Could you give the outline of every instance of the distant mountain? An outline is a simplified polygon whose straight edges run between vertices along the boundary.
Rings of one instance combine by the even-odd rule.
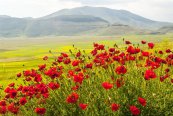
[[[124,34],[133,33],[137,34],[144,33],[153,33],[154,31],[159,29],[163,27],[167,27],[173,25],[172,23],[162,22],[153,21],[124,10],[117,10],[101,7],[80,7],[76,8],[70,9],[65,9],[61,10],[49,15],[35,19],[30,17],[26,18],[16,18],[3,15],[0,16],[0,36],[7,37],[22,36],[20,35],[29,36],[36,36],[63,35],[61,36],[70,35],[81,35],[85,34],[90,35],[88,34],[103,35],[111,35]]]
[[[82,32],[85,31],[96,29],[98,29],[102,27],[106,27],[108,24],[108,22],[100,18],[92,16],[84,15],[60,15],[62,16],[52,17],[48,19],[38,19],[31,21],[29,25],[26,29],[25,32],[27,36],[38,36],[55,35],[74,35]]]
[[[0,16],[0,36],[18,36],[22,34],[23,36],[24,32],[24,31],[28,22],[26,19],[17,18],[13,18],[8,16]]]
[[[101,7],[92,7],[84,6],[86,7],[81,7],[70,9],[64,9],[56,12],[52,14],[46,16],[41,18],[47,18],[56,17],[62,15],[89,15],[99,17],[103,19],[108,21],[111,25],[112,24],[116,23],[123,24],[131,26],[142,27],[148,29],[148,28],[155,29],[159,28],[166,25],[170,25],[172,23],[160,22],[151,20],[138,15],[137,15],[125,10],[118,10],[112,9]]]
[[[165,26],[157,30],[158,32],[167,33],[173,33],[173,26]]]

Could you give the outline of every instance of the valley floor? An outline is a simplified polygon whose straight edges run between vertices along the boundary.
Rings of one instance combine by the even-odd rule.
[[[112,46],[116,43],[119,47],[123,42],[123,38],[127,39],[125,40],[133,41],[134,44],[138,43],[142,40],[150,41],[155,43],[162,42],[162,44],[157,45],[163,47],[165,47],[172,46],[173,44],[171,41],[173,40],[173,34],[169,34],[165,35],[135,35],[115,36],[83,36],[63,37],[65,36],[59,37],[50,37],[30,38],[23,37],[17,38],[0,38],[0,85],[9,83],[9,81],[15,81],[13,80],[16,75],[16,73],[20,72],[24,70],[34,68],[38,66],[38,64],[42,64],[45,62],[41,59],[45,56],[53,57],[62,52],[69,52],[69,48],[70,50],[74,44],[77,48],[81,49],[85,49],[87,53],[87,51],[92,48],[92,43],[94,42],[103,43],[108,46]]]

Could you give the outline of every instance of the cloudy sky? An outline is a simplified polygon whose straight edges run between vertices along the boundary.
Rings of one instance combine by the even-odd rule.
[[[43,16],[57,11],[61,9],[67,8],[71,8],[83,6],[94,6],[98,7],[101,6],[110,8],[115,9],[122,9],[130,11],[136,14],[138,14],[147,18],[160,21],[166,21],[173,22],[173,0],[0,0],[0,15],[9,15],[15,17],[34,17],[34,18]]]

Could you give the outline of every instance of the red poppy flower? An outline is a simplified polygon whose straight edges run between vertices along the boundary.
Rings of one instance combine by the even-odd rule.
[[[15,83],[11,83],[7,86],[11,87],[14,87]]]
[[[57,59],[57,60],[59,63],[63,61],[63,57],[61,56],[60,55]]]
[[[104,50],[104,45],[98,45],[97,48],[97,50]]]
[[[26,70],[24,71],[23,72],[24,76],[30,76],[31,75],[31,71],[30,70]]]
[[[129,46],[127,49],[127,52],[131,54],[135,54],[136,52],[135,48],[133,46]]]
[[[79,65],[79,61],[77,60],[76,60],[72,62],[73,67],[74,66],[78,66]]]
[[[115,52],[115,48],[109,48],[109,52]]]
[[[173,83],[173,79],[171,79],[171,83]]]
[[[140,114],[140,110],[135,106],[130,106],[130,110],[132,114],[136,116]]]
[[[57,83],[51,82],[48,84],[49,88],[52,88],[50,89],[55,90],[59,88],[61,86]]]
[[[76,55],[76,57],[80,57],[81,56],[81,52],[77,52]]]
[[[62,53],[60,54],[64,57],[68,57],[68,54],[64,53]]]
[[[156,76],[155,72],[152,71],[154,70],[146,70],[144,76],[146,80],[149,80],[151,78],[156,78]]]
[[[124,82],[123,78],[118,78],[115,83],[118,89],[119,88],[124,84]]]
[[[15,98],[17,95],[17,90],[13,89],[9,91],[10,95],[11,98]]]
[[[154,43],[148,43],[148,47],[151,49],[153,49],[154,45]]]
[[[131,42],[129,41],[125,41],[125,44],[131,44]]]
[[[165,80],[164,76],[160,76],[160,82],[163,82]]]
[[[125,74],[127,71],[127,69],[123,66],[118,66],[115,71],[116,73],[120,75],[121,74]]]
[[[119,109],[120,105],[115,103],[114,102],[111,106],[112,111],[117,111]]]
[[[95,49],[91,51],[91,53],[94,57],[97,53],[97,50]]]
[[[41,82],[42,80],[41,74],[37,74],[34,79],[35,82]]]
[[[6,107],[7,106],[0,106],[0,114],[5,114],[7,110]]]
[[[170,70],[168,67],[166,70],[165,68],[165,72],[168,72],[166,73],[170,72]]]
[[[45,114],[46,110],[45,108],[35,108],[35,112],[40,115],[41,115]]]
[[[74,92],[68,96],[66,100],[67,103],[72,103],[72,104],[77,102],[77,101],[79,97],[80,96],[76,93]]]
[[[46,64],[42,64],[44,65],[40,65],[38,66],[40,71],[46,68]]]
[[[25,105],[27,102],[26,98],[24,97],[22,97],[19,102],[20,102],[21,105]]]
[[[85,110],[87,108],[88,104],[86,104],[80,103],[79,106],[82,110]]]
[[[74,75],[73,79],[74,81],[74,82],[82,84],[83,80],[84,79],[82,75]]]
[[[163,54],[163,51],[159,51],[159,54]]]
[[[151,53],[142,51],[142,56],[148,57],[150,54]]]
[[[44,56],[43,59],[44,60],[48,60],[48,56]]]
[[[139,103],[143,106],[146,106],[146,100],[144,98],[138,97],[138,99]]]
[[[1,100],[0,102],[0,106],[6,106],[6,101],[5,100]]]
[[[14,105],[14,103],[10,103],[12,104],[9,104],[7,108],[9,109],[7,110],[14,114],[17,114],[19,110],[19,107]]]
[[[71,61],[70,58],[68,58],[64,60],[64,64],[68,64],[72,62]]]
[[[145,43],[147,42],[142,40],[141,43],[143,44],[147,44]]]
[[[170,53],[171,51],[172,50],[168,49],[167,48],[166,53]]]
[[[78,85],[74,85],[76,86],[72,87],[72,90],[75,90],[73,91],[78,90],[79,86]]]
[[[17,77],[21,77],[21,73],[19,73],[18,72]]]
[[[92,65],[94,64],[90,63],[88,64],[86,64],[86,68],[88,68],[92,69]]]
[[[102,85],[102,87],[106,89],[107,90],[112,88],[113,86],[114,85],[108,82],[103,82]]]

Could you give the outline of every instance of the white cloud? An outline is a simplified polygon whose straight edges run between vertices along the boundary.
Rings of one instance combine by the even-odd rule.
[[[57,11],[58,10],[66,8],[72,8],[81,6],[81,3],[79,3],[71,1],[53,0],[0,0],[0,15],[8,15],[16,17],[38,17],[46,15]]]
[[[165,21],[169,21],[173,22],[173,0],[0,0],[0,15],[8,15],[18,17],[40,17],[57,11],[58,10],[65,8],[70,8],[88,5],[93,6],[103,6],[115,9],[121,9],[128,10],[139,15],[155,20]]]

